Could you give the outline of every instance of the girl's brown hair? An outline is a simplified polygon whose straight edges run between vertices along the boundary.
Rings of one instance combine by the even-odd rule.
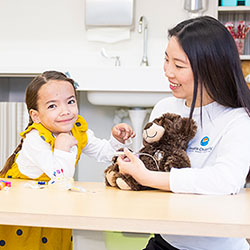
[[[58,80],[67,81],[72,84],[73,87],[76,95],[76,91],[75,82],[70,78],[69,78],[64,74],[60,72],[54,71],[45,71],[45,72],[40,75],[39,75],[32,80],[29,84],[26,89],[25,100],[28,112],[32,109],[37,110],[38,110],[38,105],[37,105],[39,89],[50,80]],[[18,153],[22,148],[23,139],[21,139],[20,143],[14,151],[12,155],[10,155],[5,164],[3,168],[0,172],[0,177],[5,177],[5,176],[7,172],[11,167],[15,160],[15,158]],[[31,125],[34,123],[29,115],[29,122],[25,130]]]

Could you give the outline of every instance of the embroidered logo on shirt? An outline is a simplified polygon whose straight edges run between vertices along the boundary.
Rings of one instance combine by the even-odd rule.
[[[209,142],[209,138],[206,136],[202,138],[200,142],[200,145],[203,146],[207,146]]]
[[[200,145],[194,145],[190,146],[187,150],[188,152],[203,153],[209,153],[213,150],[213,146],[211,145],[207,147],[205,147],[209,144],[210,140],[208,136],[206,136],[202,138],[200,142]]]

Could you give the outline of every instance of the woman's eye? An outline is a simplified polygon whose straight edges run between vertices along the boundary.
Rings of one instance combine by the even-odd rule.
[[[52,104],[48,106],[48,109],[52,109],[56,107],[56,105],[54,104]]]
[[[73,104],[77,102],[73,99],[71,100],[69,100],[68,104]]]
[[[165,57],[164,59],[167,63],[168,62],[168,58]]]
[[[180,68],[178,69],[185,68],[183,66],[177,65],[176,64],[176,68]]]

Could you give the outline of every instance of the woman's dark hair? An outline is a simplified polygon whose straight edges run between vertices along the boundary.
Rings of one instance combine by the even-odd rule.
[[[40,88],[49,81],[51,80],[55,80],[66,81],[72,84],[76,96],[76,92],[75,83],[71,78],[69,78],[64,74],[60,72],[56,71],[47,71],[39,75],[32,80],[29,84],[26,89],[25,101],[27,106],[28,112],[32,109],[37,110],[38,110],[38,104],[37,106],[38,98],[38,93]],[[11,167],[14,162],[16,156],[21,149],[22,147],[23,140],[22,138],[20,143],[14,151],[12,155],[8,158],[3,168],[0,172],[0,177],[4,177],[7,172]],[[29,115],[29,123],[26,128],[26,129],[31,125],[34,123]]]
[[[250,91],[246,83],[242,72],[240,59],[234,39],[224,25],[214,18],[207,16],[200,17],[183,21],[173,28],[169,30],[169,37],[175,36],[186,54],[190,62],[194,77],[194,85],[193,98],[190,113],[190,119],[192,117],[198,93],[200,96],[201,105],[202,107],[202,99],[203,87],[207,91],[208,95],[216,102],[224,106],[236,108],[243,106],[250,117]],[[199,85],[200,93],[198,91],[198,83]]]
[[[199,83],[200,94],[200,106],[202,107],[202,93],[204,88],[212,99],[223,106],[235,108],[244,107],[250,117],[250,91],[247,85],[242,72],[240,59],[234,39],[224,25],[214,18],[208,16],[204,16],[193,19],[186,20],[180,23],[172,29],[169,30],[169,37],[176,37],[180,45],[186,54],[190,62],[194,78],[194,83],[193,98],[190,111],[190,119],[192,117],[198,93],[198,85]],[[246,180],[250,182],[250,171]],[[201,121],[202,119],[202,109],[201,110]]]

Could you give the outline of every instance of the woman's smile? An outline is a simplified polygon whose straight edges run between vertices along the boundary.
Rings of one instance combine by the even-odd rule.
[[[181,86],[181,84],[177,83],[175,83],[170,81],[169,80],[170,84],[169,86],[171,90],[174,90]]]

